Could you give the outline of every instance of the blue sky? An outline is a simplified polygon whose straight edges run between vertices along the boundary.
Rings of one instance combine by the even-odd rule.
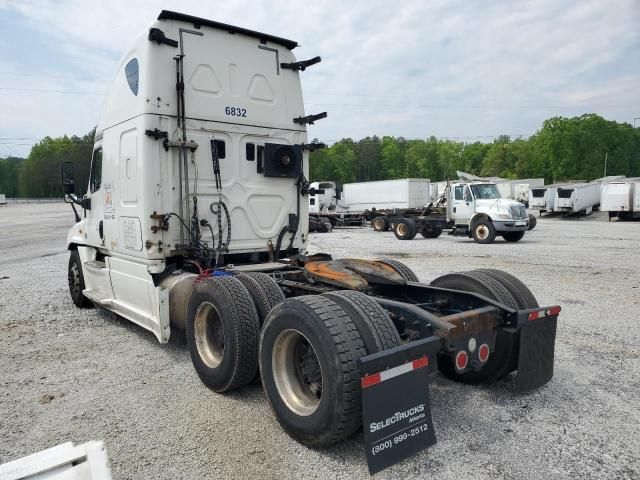
[[[126,46],[165,8],[295,39],[302,45],[294,51],[300,60],[321,54],[323,62],[302,73],[307,113],[327,111],[330,116],[310,128],[310,136],[330,142],[346,137],[358,138],[375,134],[422,138],[434,136],[471,141],[478,139],[488,141],[498,135],[527,136],[535,132],[546,118],[556,115],[570,116],[594,112],[607,118],[632,123],[640,114],[640,0],[589,0],[483,1],[437,0],[310,2],[283,0],[241,2],[159,1],[0,0],[0,43],[5,46],[0,61],[0,156],[29,154],[30,146],[44,136],[87,133],[98,121],[103,93]]]

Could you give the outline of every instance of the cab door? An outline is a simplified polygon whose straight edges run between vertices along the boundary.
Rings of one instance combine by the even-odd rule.
[[[88,191],[84,198],[91,198],[90,209],[85,211],[86,223],[86,241],[88,245],[96,247],[104,247],[104,208],[105,196],[102,176],[103,172],[103,150],[101,144],[97,144],[94,149],[92,158],[89,183]]]
[[[456,225],[468,225],[475,211],[474,201],[468,185],[461,184],[454,186],[452,208],[453,218]]]

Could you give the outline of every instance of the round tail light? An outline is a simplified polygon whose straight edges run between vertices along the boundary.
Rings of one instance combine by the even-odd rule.
[[[455,359],[455,364],[457,369],[459,370],[463,370],[467,367],[468,361],[468,355],[466,351],[462,350],[457,353]]]
[[[478,357],[480,361],[480,362],[484,363],[488,360],[490,352],[490,350],[487,344],[482,344],[479,348],[478,353]]]

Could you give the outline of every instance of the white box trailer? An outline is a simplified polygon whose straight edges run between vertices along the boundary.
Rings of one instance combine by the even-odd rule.
[[[541,214],[547,212],[553,214],[558,188],[565,186],[567,184],[553,184],[551,185],[531,188],[529,192],[529,204],[528,208],[532,210],[538,210]]]
[[[5,194],[0,194],[0,205],[7,205],[6,198]]]
[[[429,195],[431,202],[437,198],[445,193],[446,188],[447,184],[452,182],[445,181],[436,182],[430,183],[430,188]]]
[[[534,178],[532,179],[500,180],[494,180],[502,197],[511,199],[527,205],[529,201],[529,192],[532,187],[542,187],[544,184],[544,178]]]
[[[609,213],[609,218],[617,217],[620,218],[636,218],[640,217],[640,178],[628,178],[603,184],[600,209]]]
[[[579,183],[575,184],[570,184],[557,188],[557,193],[554,204],[554,211],[569,213],[581,213],[590,214],[593,210],[599,206],[601,193],[599,184],[595,183]]]
[[[429,191],[430,184],[429,179],[417,178],[402,179],[344,184],[343,189],[343,201],[350,211],[360,211],[376,209],[396,209],[419,208],[426,206],[430,202]]]

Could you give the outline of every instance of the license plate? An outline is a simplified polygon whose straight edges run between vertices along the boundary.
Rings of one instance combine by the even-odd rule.
[[[525,221],[521,221],[519,222],[515,222],[515,226],[525,226],[526,224],[526,222]]]

